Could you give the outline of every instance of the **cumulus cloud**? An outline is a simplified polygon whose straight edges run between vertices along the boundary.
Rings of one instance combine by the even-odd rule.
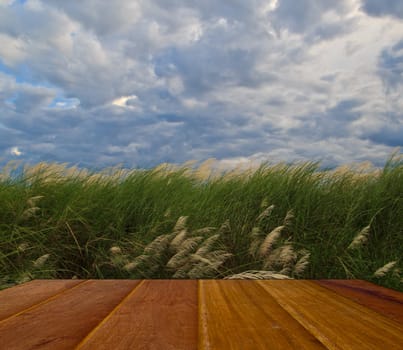
[[[400,142],[398,137],[402,130],[402,24],[397,3],[350,0],[333,1],[291,0],[272,1],[262,0],[224,2],[176,0],[128,1],[111,2],[96,0],[83,2],[67,1],[28,0],[3,3],[0,13],[0,152],[32,162],[44,160],[78,163],[99,167],[122,163],[128,166],[151,167],[162,162],[180,163],[190,159],[202,160],[213,157],[228,165],[248,160],[259,161],[274,159],[281,161],[323,159],[326,165],[369,159],[379,166]],[[23,154],[9,153],[15,146]]]

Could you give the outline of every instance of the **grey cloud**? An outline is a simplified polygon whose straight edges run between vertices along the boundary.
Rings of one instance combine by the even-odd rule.
[[[362,4],[361,9],[368,14],[372,16],[391,16],[399,19],[403,19],[403,2],[400,0],[362,0]]]
[[[342,30],[343,22],[339,22],[339,26],[334,23],[330,26],[321,26],[322,17],[325,12],[332,10],[338,13],[345,13],[347,10],[347,2],[343,0],[342,1],[326,0],[321,1],[311,0],[302,0],[298,1],[290,0],[280,0],[277,7],[273,12],[269,13],[268,18],[272,23],[274,28],[278,31],[283,28],[285,28],[292,32],[299,33],[305,33],[313,30],[316,31],[316,35],[320,35],[324,38],[332,37]]]
[[[397,147],[402,146],[403,134],[403,114],[399,114],[395,115],[389,117],[389,123],[386,125],[384,125],[376,131],[368,132],[361,136],[361,138],[370,140],[375,143],[385,145],[391,147]]]
[[[290,135],[300,136],[305,135],[316,141],[330,137],[345,137],[349,135],[349,124],[354,121],[360,118],[361,114],[362,113],[354,109],[360,107],[364,102],[356,99],[348,99],[341,101],[335,106],[326,110],[325,112],[313,115],[301,116],[298,118],[303,122],[302,126],[290,129]]]
[[[73,1],[55,0],[44,0],[42,1],[50,6],[53,6],[60,11],[65,13],[71,18],[81,23],[84,27],[100,36],[115,34],[130,27],[135,22],[140,18],[142,14],[138,1],[126,1],[122,0],[118,1],[87,0],[85,6],[81,3]]]
[[[55,98],[56,94],[53,90],[44,88],[38,88],[28,87],[23,89],[18,92],[16,97],[14,101],[15,106],[18,113],[30,113],[37,109],[41,107],[45,107]]]
[[[382,79],[383,82],[388,90],[393,89],[399,88],[403,83],[403,39],[394,45],[390,48],[385,48],[381,53],[378,62],[378,73]]]

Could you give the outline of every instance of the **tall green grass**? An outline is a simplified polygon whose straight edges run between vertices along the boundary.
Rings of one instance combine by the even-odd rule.
[[[213,172],[209,162],[193,169],[190,163],[180,166],[163,165],[150,170],[107,169],[100,173],[93,173],[61,164],[40,164],[32,167],[26,166],[17,178],[10,175],[16,164],[7,164],[0,176],[0,286],[4,288],[36,278],[283,278],[320,279],[362,279],[403,292],[401,275],[403,243],[403,158],[392,154],[382,170],[359,167],[343,167],[330,171],[321,171],[318,163],[263,165],[253,170],[236,170],[224,173]]]

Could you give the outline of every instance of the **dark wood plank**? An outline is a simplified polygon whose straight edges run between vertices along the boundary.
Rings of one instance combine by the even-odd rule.
[[[123,303],[81,342],[77,349],[83,350],[91,349],[104,350],[135,349],[188,350],[197,349],[197,280],[145,280],[140,286],[127,297]]]
[[[313,282],[333,291],[341,295],[349,298],[359,304],[363,305],[384,315],[401,323],[403,323],[403,293],[376,285],[367,281],[361,280],[315,280]]]
[[[53,297],[83,282],[82,281],[76,280],[35,280],[0,291],[0,321],[25,310],[35,305],[45,301],[49,298]]]
[[[206,349],[241,350],[294,349],[326,349],[323,345],[309,332],[290,316],[276,301],[270,294],[255,281],[249,280],[199,280],[199,349]]]
[[[0,323],[0,349],[14,350],[41,349],[57,350],[62,349],[72,349],[118,305],[140,282],[135,280],[89,280],[61,294],[57,297],[26,311],[10,317]],[[46,286],[47,282],[41,281]]]
[[[296,280],[272,281],[256,281],[263,286],[290,315],[308,330],[329,349],[371,349],[375,350],[384,349],[390,350],[394,349],[399,350],[403,349],[403,325],[395,321],[320,286],[312,281],[304,280]]]

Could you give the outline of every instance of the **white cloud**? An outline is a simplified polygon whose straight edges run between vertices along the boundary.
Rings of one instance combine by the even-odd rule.
[[[13,66],[21,62],[28,57],[25,50],[25,46],[27,45],[26,41],[22,38],[15,38],[11,36],[6,34],[0,33],[0,56],[6,65]]]
[[[15,1],[16,0],[0,0],[0,6],[8,6],[12,5]]]
[[[129,101],[133,101],[137,100],[137,96],[136,95],[133,95],[129,96],[123,96],[119,98],[113,100],[112,103],[114,105],[122,107],[129,107],[128,102]]]
[[[23,154],[19,149],[18,147],[12,147],[10,150],[10,154],[15,156],[19,156]]]

